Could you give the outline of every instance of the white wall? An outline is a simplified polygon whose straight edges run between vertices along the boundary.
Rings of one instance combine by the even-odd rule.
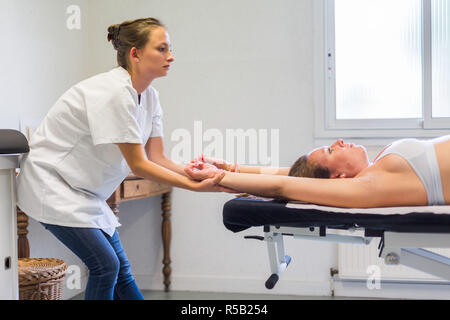
[[[0,21],[0,34],[2,38],[2,49],[0,53],[0,61],[2,61],[2,75],[0,79],[0,86],[2,93],[0,127],[18,129],[20,119],[42,119],[50,107],[63,92],[86,75],[88,68],[85,61],[87,38],[82,32],[67,30],[66,25],[66,8],[72,4],[86,5],[88,1],[83,0],[79,1],[25,0],[1,0]],[[83,23],[87,22],[83,15]]]
[[[279,129],[279,165],[288,166],[301,154],[313,147],[314,119],[312,66],[313,62],[313,0],[287,0],[277,1],[261,0],[231,1],[205,0],[176,1],[114,0],[66,1],[56,0],[24,1],[1,0],[0,24],[9,24],[16,28],[0,28],[0,36],[7,39],[11,49],[0,51],[6,70],[0,80],[3,96],[0,127],[18,128],[19,119],[42,118],[57,98],[74,83],[96,73],[105,71],[115,66],[115,54],[110,43],[106,42],[106,29],[111,24],[148,15],[159,18],[168,26],[176,59],[167,77],[152,83],[159,91],[164,113],[165,148],[169,156],[177,141],[171,141],[171,133],[183,127],[193,134],[194,121],[202,120],[203,129],[216,128],[224,134],[226,129]],[[238,235],[227,231],[222,224],[222,207],[232,194],[202,194],[175,189],[172,199],[172,290],[191,290],[270,293],[263,286],[270,272],[265,243],[243,239],[243,234],[262,233],[258,228]],[[121,204],[120,211],[120,235],[141,289],[162,289],[162,247],[160,233],[160,197]],[[288,240],[285,248],[294,260],[272,293],[329,295],[329,268],[337,266],[336,245],[303,241]],[[66,259],[70,265],[80,262],[38,224],[31,221],[29,236],[32,256],[52,256]],[[65,27],[66,9],[69,4],[79,4],[82,15],[82,29],[70,31]],[[77,292],[65,290],[67,298]]]

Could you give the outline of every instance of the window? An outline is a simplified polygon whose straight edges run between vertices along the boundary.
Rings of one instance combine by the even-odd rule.
[[[368,130],[375,132],[389,132],[388,136],[398,136],[395,129],[404,129],[403,134],[411,136],[448,134],[450,126],[450,0],[324,0],[325,44],[323,55],[325,54],[325,73],[326,93],[325,110],[322,114],[323,131],[338,130],[352,130],[361,132],[357,136],[364,137]]]

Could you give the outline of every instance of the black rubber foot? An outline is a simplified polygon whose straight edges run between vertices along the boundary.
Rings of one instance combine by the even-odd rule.
[[[266,282],[265,285],[267,289],[272,289],[275,285],[279,279],[279,276],[276,274],[272,274]]]

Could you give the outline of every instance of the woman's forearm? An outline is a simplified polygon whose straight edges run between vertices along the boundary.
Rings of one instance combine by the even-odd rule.
[[[254,166],[249,166],[241,165],[239,166],[240,170],[240,173],[258,174],[283,175],[287,176],[289,172],[290,167],[274,167]]]
[[[328,179],[304,178],[275,175],[232,173],[227,172],[219,184],[228,188],[258,196],[304,201],[318,204],[345,207],[372,207],[377,203],[373,202],[380,197],[380,192],[375,190],[375,185],[371,179],[366,177],[360,178],[338,179]]]
[[[280,197],[282,190],[282,176],[258,174],[258,175],[246,173],[237,173],[227,172],[223,179],[221,180],[220,185],[224,186],[231,189],[259,196],[270,197]]]
[[[195,182],[184,175],[179,174],[175,171],[150,161],[145,161],[135,168],[133,172],[136,175],[145,179],[153,180],[162,183],[172,186],[190,190],[193,190],[193,185]]]
[[[203,162],[214,165],[218,168],[226,171],[242,173],[255,174],[264,174],[279,175],[283,175],[287,176],[289,172],[290,168],[288,167],[278,167],[260,166],[256,166],[240,165],[237,163],[233,163],[220,159],[210,158],[203,155],[193,159],[199,162]]]
[[[184,170],[185,167],[186,166],[175,162],[168,158],[164,157],[163,157],[153,162],[163,167],[179,174],[185,176],[187,176]]]

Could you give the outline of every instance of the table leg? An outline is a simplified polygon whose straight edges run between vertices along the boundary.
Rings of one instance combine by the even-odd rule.
[[[18,245],[18,258],[29,258],[30,254],[29,242],[27,238],[28,230],[27,231],[28,223],[28,216],[21,210],[18,207],[16,208],[17,212],[17,223]]]
[[[171,199],[170,201],[171,192],[167,192],[162,195],[162,218],[163,216],[162,225],[162,235],[164,255],[163,260],[163,270],[165,290],[167,292],[169,291],[171,271],[170,262],[171,264],[170,253],[171,229]]]
[[[107,201],[107,203],[113,212],[118,221],[119,221],[119,214],[120,196],[120,191],[116,190]]]

